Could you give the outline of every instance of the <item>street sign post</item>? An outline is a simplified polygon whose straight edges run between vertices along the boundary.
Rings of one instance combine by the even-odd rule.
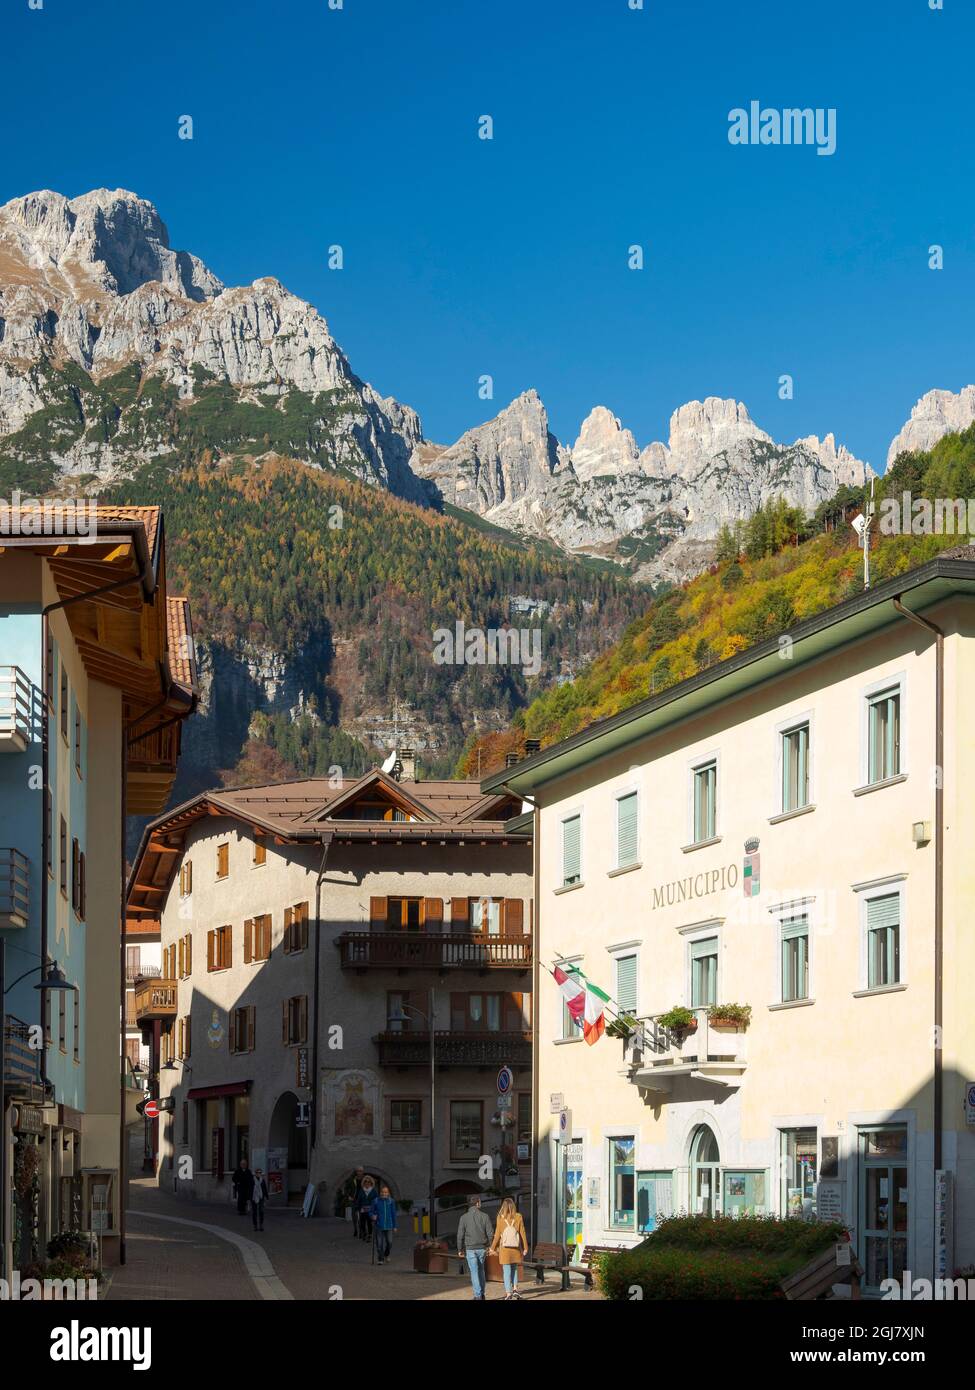
[[[559,1114],[558,1129],[558,1137],[557,1142],[561,1145],[567,1145],[571,1143],[572,1139],[572,1118],[571,1111],[567,1109],[562,1109]]]
[[[506,1065],[499,1070],[497,1078],[497,1089],[499,1096],[507,1095],[512,1089],[514,1082],[513,1071]]]

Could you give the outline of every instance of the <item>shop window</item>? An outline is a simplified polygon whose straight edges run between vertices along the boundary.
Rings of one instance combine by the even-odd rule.
[[[450,1156],[452,1161],[475,1162],[483,1153],[483,1102],[474,1100],[451,1100],[450,1105]]]
[[[780,1212],[781,1216],[814,1218],[817,1176],[817,1130],[813,1128],[800,1128],[780,1131]]]
[[[610,1192],[610,1225],[615,1229],[633,1230],[635,1225],[635,1139],[631,1136],[608,1139]]]

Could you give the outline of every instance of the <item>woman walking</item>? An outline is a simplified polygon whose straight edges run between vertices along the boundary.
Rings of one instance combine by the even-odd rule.
[[[355,1208],[358,1213],[358,1234],[362,1240],[372,1240],[372,1223],[370,1215],[370,1209],[374,1199],[377,1195],[376,1186],[373,1178],[367,1174],[363,1179],[355,1200]]]
[[[264,1229],[264,1219],[265,1205],[269,1195],[268,1186],[262,1170],[259,1166],[254,1172],[253,1190],[251,1200],[251,1209],[254,1229],[262,1233]]]
[[[518,1275],[521,1264],[528,1252],[527,1238],[523,1219],[509,1196],[502,1203],[499,1211],[491,1251],[499,1254],[504,1282],[506,1301],[519,1300],[521,1296],[518,1292]]]

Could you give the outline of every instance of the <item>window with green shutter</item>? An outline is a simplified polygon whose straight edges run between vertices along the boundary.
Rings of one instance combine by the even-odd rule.
[[[800,809],[809,804],[809,724],[804,724],[782,734],[782,813]]]
[[[898,983],[900,978],[900,894],[895,893],[869,899],[866,906],[867,958],[867,988],[877,988]]]
[[[617,798],[616,802],[617,814],[617,868],[623,868],[636,864],[638,856],[638,793],[632,792]]]
[[[693,834],[695,844],[715,838],[716,833],[716,782],[717,766],[713,761],[693,770]]]
[[[717,1003],[718,938],[714,936],[695,941],[690,944],[691,982],[691,1008],[708,1007]]]
[[[783,919],[781,925],[781,1002],[790,1002],[808,998],[809,942],[809,924],[806,915]]]
[[[562,822],[563,834],[562,846],[563,852],[563,886],[568,886],[581,882],[581,815],[577,814],[568,818]]]
[[[637,1011],[637,954],[616,957],[616,1001],[621,1013],[635,1015]]]
[[[868,782],[873,783],[897,776],[900,772],[900,689],[892,689],[870,697],[868,701]]]

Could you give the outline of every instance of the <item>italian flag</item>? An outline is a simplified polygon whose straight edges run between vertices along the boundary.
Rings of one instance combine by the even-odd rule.
[[[573,970],[568,974],[557,965],[552,973],[561,991],[573,1020],[582,1025],[584,1039],[590,1046],[598,1041],[605,1031],[605,1005],[610,998],[590,982],[581,973]]]

